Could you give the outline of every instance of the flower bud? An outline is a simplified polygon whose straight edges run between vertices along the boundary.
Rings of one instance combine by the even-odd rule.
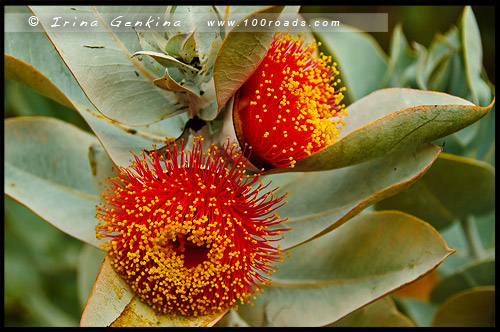
[[[249,161],[258,169],[286,168],[293,167],[297,161],[333,144],[339,136],[343,121],[341,117],[348,114],[342,102],[344,88],[336,88],[341,79],[334,79],[338,73],[335,62],[330,66],[331,58],[317,52],[317,44],[314,40],[307,42],[301,32],[297,37],[286,33],[277,33],[266,55],[256,70],[235,94],[232,112],[235,133],[241,146],[249,145]]]

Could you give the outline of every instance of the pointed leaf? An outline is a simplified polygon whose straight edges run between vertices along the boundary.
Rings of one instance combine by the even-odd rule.
[[[471,214],[485,214],[495,209],[495,169],[487,163],[468,158],[443,153],[424,176],[414,185],[399,194],[376,204],[375,209],[380,210],[400,210],[416,216],[431,223],[434,227],[443,228],[459,218],[463,218]]]
[[[428,50],[425,55],[419,63],[417,69],[417,73],[416,77],[419,88],[424,89],[429,89],[429,78],[433,72],[443,60],[450,57],[453,52],[455,52],[454,48],[449,43],[444,36],[440,34],[436,34]],[[450,31],[456,31],[456,27],[453,27]]]
[[[326,172],[314,172],[300,173],[292,177],[285,177],[286,182],[278,183],[281,175],[266,177],[262,181],[273,180],[273,185],[280,185],[279,194],[289,193],[288,203],[277,211],[279,216],[291,218],[279,226],[294,228],[285,233],[285,238],[279,242],[281,247],[286,249],[300,244],[335,229],[373,203],[390,196],[406,188],[422,176],[440,153],[440,148],[432,144],[427,144],[419,147],[387,155],[362,164]]]
[[[89,11],[95,15],[95,19],[106,26],[95,8],[85,9],[78,7],[73,11],[66,7],[34,6],[30,8],[35,15],[38,15],[47,35],[89,99],[101,113],[116,121],[132,125],[144,125],[158,121],[186,110],[187,106],[180,104],[175,94],[156,87],[152,82],[157,77],[137,60],[132,58],[130,53],[115,34],[110,30],[106,33],[59,32],[49,29],[51,22],[46,14],[57,13],[74,15]]]
[[[269,47],[274,37],[276,30],[272,29],[260,32],[245,32],[246,29],[244,24],[236,25],[226,36],[221,45],[215,60],[214,65],[213,77],[215,85],[216,96],[219,112],[229,99],[243,84],[251,75],[258,66],[266,54]],[[266,7],[244,18],[250,21],[261,13],[276,14],[272,17],[276,19],[284,8],[283,6]]]
[[[473,12],[470,6],[466,6],[463,13],[461,30],[467,81],[471,92],[474,103],[478,105],[488,105],[490,98],[490,90],[486,82],[482,81],[481,74],[483,67],[483,53],[481,41],[481,36],[478,25]]]
[[[64,232],[95,247],[99,244],[95,236],[95,207],[99,198],[93,186],[91,167],[87,158],[89,146],[98,143],[95,137],[69,124],[53,118],[34,117],[24,118],[20,117],[11,119],[5,121],[5,193],[26,206],[42,218]]]
[[[388,62],[387,69],[383,80],[382,87],[399,87],[414,86],[416,78],[414,69],[416,65],[417,56],[417,52],[409,47],[408,43],[402,29],[401,25],[398,24],[394,29],[391,40],[390,53],[390,58]]]
[[[256,300],[253,307],[246,305],[239,307],[239,314],[248,322],[247,315],[253,316],[254,322],[260,318],[259,325],[288,326],[320,326],[332,323],[352,312],[380,298],[435,268],[452,252],[438,233],[426,223],[412,216],[398,212],[373,212],[360,215],[336,230],[322,237],[289,251],[290,257],[285,259],[273,276],[271,285],[264,287],[264,291]]]
[[[450,299],[441,306],[436,313],[432,322],[432,327],[495,327],[495,286],[486,286],[471,289],[460,293]]]
[[[194,84],[190,81],[183,81],[179,83],[173,78],[170,76],[168,68],[165,68],[165,75],[162,77],[154,80],[153,83],[157,86],[169,91],[178,92],[185,92],[190,93],[196,98],[200,98],[200,90],[199,86]],[[171,68],[174,73],[176,68]]]
[[[298,161],[292,171],[306,171],[331,169],[356,164],[387,153],[446,136],[467,126],[478,120],[488,113],[492,106],[494,101],[487,107],[476,106],[464,99],[442,93],[400,88],[393,88],[379,90],[363,98],[347,108],[349,113],[345,119],[346,124],[342,130],[338,141],[329,147]]]
[[[110,264],[109,260],[106,255],[95,284],[84,311],[80,322],[80,326],[85,327],[99,327],[110,326],[133,327],[158,327],[162,326],[181,327],[212,326],[227,312],[211,315],[192,317],[177,315],[167,315],[161,314],[155,311],[137,297],[129,286],[113,269]]]
[[[376,41],[372,36],[355,28],[344,25],[342,25],[336,32],[332,33],[316,31],[315,33],[326,49],[328,54],[332,56],[338,64],[338,67],[342,81],[341,85],[347,88],[345,94],[350,102],[356,101],[374,91],[382,87],[381,84],[387,69],[387,56]],[[313,24],[317,20],[312,20]]]

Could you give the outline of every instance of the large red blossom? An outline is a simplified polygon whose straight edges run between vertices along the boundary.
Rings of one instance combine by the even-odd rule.
[[[178,151],[174,144],[164,159],[156,150],[149,155],[143,154],[143,160],[134,155],[135,161],[130,168],[122,168],[117,178],[110,180],[111,184],[103,195],[105,202],[97,206],[97,218],[101,221],[96,228],[98,238],[108,238],[105,247],[113,267],[133,289],[139,297],[155,309],[164,313],[188,315],[200,315],[214,313],[249,300],[262,285],[269,282],[269,277],[276,267],[272,263],[282,259],[282,251],[272,243],[281,238],[280,233],[285,229],[267,228],[282,221],[275,211],[279,207],[284,196],[276,197],[273,190],[267,190],[268,184],[258,183],[259,175],[248,176],[242,167],[246,161],[242,154],[233,156],[234,146],[218,148],[212,145],[205,154],[202,149],[202,138],[193,140],[193,148],[189,151]],[[230,163],[229,155],[234,157],[234,162]]]
[[[342,102],[344,88],[336,88],[340,80],[334,78],[338,74],[335,63],[330,66],[331,58],[317,52],[317,45],[315,41],[305,42],[303,34],[296,37],[286,33],[277,33],[266,55],[256,70],[235,95],[233,114],[236,133],[241,144],[247,143],[252,149],[251,162],[259,168],[277,168],[293,167],[297,161],[318,151],[334,143],[339,134],[343,121],[341,117],[347,113]]]

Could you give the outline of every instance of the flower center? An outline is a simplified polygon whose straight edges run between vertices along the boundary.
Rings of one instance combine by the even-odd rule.
[[[201,264],[208,259],[208,254],[210,251],[211,247],[210,245],[204,246],[196,244],[191,241],[187,239],[187,236],[180,234],[175,241],[171,241],[168,245],[169,250],[173,251],[184,260],[184,266],[189,269],[193,267],[197,266]]]

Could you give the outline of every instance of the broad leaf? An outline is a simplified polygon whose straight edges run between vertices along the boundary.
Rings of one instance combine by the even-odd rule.
[[[315,33],[326,49],[328,53],[336,60],[342,81],[341,85],[347,88],[345,94],[350,102],[355,101],[382,87],[381,85],[387,68],[387,56],[376,41],[372,36],[352,27],[342,25],[336,32],[332,33],[316,31]]]
[[[182,21],[182,26],[178,27],[178,31],[184,34],[192,34],[193,41],[195,42],[196,54],[202,68],[210,59],[212,46],[224,31],[223,27],[218,27],[217,24],[211,28],[207,26],[207,22],[220,20],[213,6],[172,6],[170,9],[169,16],[173,21],[178,20]]]
[[[109,260],[106,256],[98,275],[96,282],[88,300],[80,322],[80,327],[103,327],[107,326],[134,327],[190,327],[213,326],[227,311],[218,314],[202,316],[192,317],[177,315],[169,315],[161,314],[155,311],[149,306],[140,300],[133,292],[130,287],[113,269],[110,264]]]
[[[140,153],[144,149],[151,149],[153,144],[157,144],[159,147],[165,145],[168,138],[176,138],[180,136],[187,121],[187,114],[183,113],[155,123],[142,126],[130,126],[119,123],[107,118],[95,111],[92,105],[87,107],[70,99],[71,107],[78,111],[93,131],[107,152],[116,164],[126,167],[130,165],[129,161],[132,156],[130,152]],[[47,82],[47,87],[49,87],[50,83],[47,77],[38,71],[36,78],[43,82]],[[13,61],[31,67],[20,60],[13,58]],[[63,94],[59,97],[65,98]],[[28,84],[25,80],[23,83]]]
[[[471,289],[460,293],[450,299],[441,306],[436,313],[432,322],[433,327],[495,327],[495,286],[486,286]]]
[[[131,58],[131,54],[114,33],[110,30],[106,33],[57,32],[48,28],[52,22],[43,14],[54,13],[69,14],[74,15],[80,13],[93,13],[96,19],[105,27],[105,23],[100,17],[95,7],[87,8],[76,7],[74,11],[66,7],[35,6],[30,9],[40,17],[40,21],[45,30],[47,35],[89,99],[101,113],[114,120],[123,123],[133,125],[146,125],[187,110],[187,106],[181,104],[177,99],[177,95],[155,86],[152,82],[157,77],[136,59]],[[135,32],[130,27],[130,33]]]
[[[5,193],[29,208],[39,216],[64,232],[93,246],[98,247],[98,242],[95,236],[95,206],[99,199],[93,185],[91,168],[87,158],[89,147],[98,143],[95,137],[77,128],[62,121],[51,118],[33,117],[25,118],[19,117],[5,121]]]
[[[471,214],[482,215],[495,209],[495,169],[487,163],[468,158],[442,153],[422,179],[406,190],[397,195],[380,202],[374,207],[378,210],[400,210],[416,216],[427,221],[437,228],[443,228],[459,218],[464,218]]]
[[[402,88],[392,88],[379,90],[361,99],[347,108],[349,113],[345,119],[346,124],[342,130],[338,141],[329,147],[298,161],[292,171],[306,171],[323,170],[343,167],[361,162],[398,150],[446,136],[467,126],[478,120],[488,113],[494,102],[486,107],[476,106],[464,99],[442,93]]]
[[[271,28],[267,31],[248,31],[244,24],[237,24],[226,36],[222,43],[215,59],[213,73],[218,108],[219,112],[229,99],[243,84],[251,75],[258,66],[266,54],[269,47],[274,37],[276,30]],[[274,14],[274,19],[276,19],[284,8],[283,6],[274,6],[265,8],[249,15],[244,18],[250,21],[261,13]]]
[[[273,276],[271,285],[264,287],[264,293],[258,296],[253,307],[245,304],[239,308],[239,314],[248,322],[253,322],[258,325],[287,326],[320,326],[329,324],[393,291],[435,268],[452,252],[438,233],[426,223],[412,216],[398,212],[374,212],[360,215],[336,230],[322,237],[289,251],[290,257],[285,259]]]
[[[4,34],[4,44],[5,60],[9,56],[19,59],[21,61],[5,61],[5,75],[9,77],[12,73],[16,77],[10,77],[33,88],[37,91],[69,107],[64,97],[60,96],[58,89],[70,100],[75,101],[88,107],[92,107],[84,93],[56,51],[44,32],[10,32]],[[48,79],[39,78],[36,72],[37,71]],[[26,8],[22,11],[26,13],[32,13]],[[47,84],[37,84],[41,81],[47,82]],[[31,72],[28,77],[28,73],[20,73],[23,71]],[[17,6],[13,8],[20,9],[24,7]],[[31,78],[35,81],[30,82]]]
[[[421,177],[438,156],[441,149],[431,143],[415,148],[393,153],[358,165],[325,172],[313,172],[299,173],[292,177],[284,175],[285,181],[279,183],[281,175],[264,177],[262,181],[273,180],[273,185],[280,185],[279,194],[289,193],[287,198],[288,202],[276,212],[282,217],[291,218],[279,226],[294,228],[284,233],[285,238],[278,243],[285,249],[295,246],[335,229],[373,203],[391,196],[404,189]]]

